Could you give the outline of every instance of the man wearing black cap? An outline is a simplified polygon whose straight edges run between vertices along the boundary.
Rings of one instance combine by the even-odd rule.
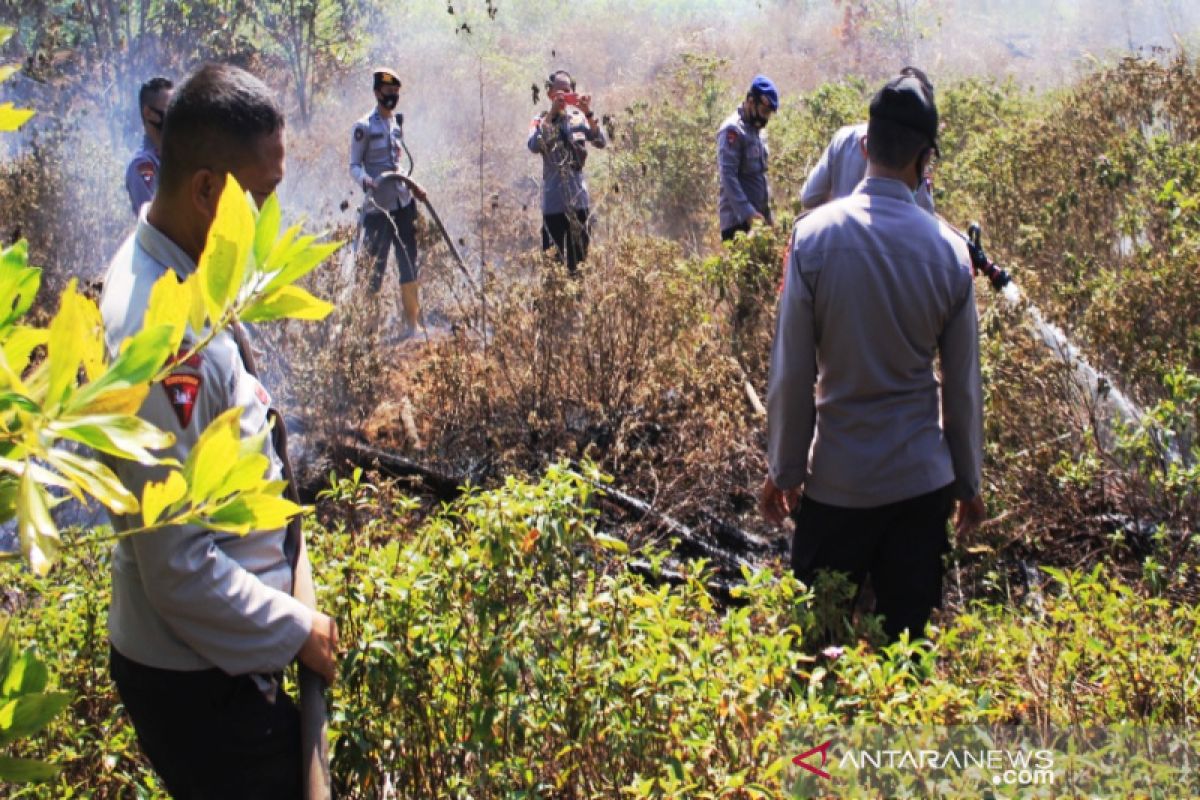
[[[986,516],[981,494],[982,406],[976,311],[969,257],[963,240],[913,200],[936,148],[938,114],[932,96],[915,76],[901,76],[886,84],[870,102],[867,175],[850,196],[822,206],[795,224],[771,361],[768,397],[768,472],[759,499],[764,517],[778,525],[789,512],[796,522],[791,561],[798,577],[808,585],[820,569],[847,573],[856,585],[869,575],[888,636],[895,640],[905,629],[917,638],[940,601],[944,554],[948,549],[946,522],[957,499],[956,531],[966,533]]]
[[[143,128],[142,146],[134,155],[126,169],[125,182],[135,217],[144,204],[150,202],[157,188],[163,125],[167,106],[170,100],[173,84],[168,78],[155,77],[141,85],[138,95],[139,111]]]
[[[809,209],[850,194],[865,175],[868,163],[866,145],[868,122],[843,127],[837,131],[803,186],[801,194],[801,201],[804,208]],[[916,203],[930,213],[934,212],[930,178],[926,173],[916,195]],[[933,86],[923,71],[915,67],[905,66],[898,75],[916,77],[933,97]]]
[[[729,240],[739,231],[748,232],[754,223],[772,223],[767,176],[768,149],[764,129],[779,106],[778,92],[772,81],[763,74],[754,78],[742,103],[736,111],[722,123],[717,135],[717,160],[719,179],[718,208],[722,239]]]
[[[364,192],[363,225],[364,244],[374,263],[369,286],[372,293],[379,292],[386,268],[389,251],[395,248],[400,280],[406,336],[415,332],[420,313],[419,308],[416,227],[417,209],[413,199],[424,200],[424,191],[409,182],[379,176],[397,171],[401,162],[403,116],[395,113],[402,82],[393,70],[380,67],[373,72],[374,95],[377,102],[375,109],[355,123],[352,129],[350,148],[350,176]]]

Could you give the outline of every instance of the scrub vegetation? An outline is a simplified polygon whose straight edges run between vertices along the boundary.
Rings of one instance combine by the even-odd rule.
[[[850,590],[836,581],[803,587],[786,570],[786,531],[770,529],[753,508],[764,467],[765,421],[754,405],[763,396],[781,259],[805,173],[837,127],[861,120],[881,69],[869,54],[887,48],[889,60],[921,38],[920,3],[908,28],[879,28],[879,3],[839,3],[845,69],[784,106],[769,128],[777,224],[722,248],[716,241],[713,133],[741,95],[732,59],[700,38],[652,66],[654,78],[607,115],[613,146],[588,164],[601,229],[579,281],[537,252],[522,186],[493,161],[509,149],[522,159],[520,127],[496,150],[494,121],[482,123],[488,145],[427,166],[426,187],[446,186],[444,217],[473,231],[460,240],[470,266],[464,276],[429,230],[423,279],[434,324],[427,340],[395,347],[387,336],[390,295],[369,302],[354,286],[353,248],[321,248],[326,264],[299,280],[307,304],[336,299],[339,308],[319,321],[281,322],[263,333],[290,366],[280,396],[305,419],[310,457],[308,534],[322,607],[334,608],[347,648],[332,699],[335,780],[344,797],[583,798],[773,798],[793,795],[804,728],[859,724],[1098,726],[1129,722],[1193,728],[1200,703],[1198,556],[1200,379],[1200,88],[1200,67],[1186,54],[1099,61],[1064,85],[1035,92],[1010,79],[934,76],[944,129],[934,183],[937,208],[955,226],[980,220],[989,252],[1009,270],[1024,293],[1138,409],[1139,420],[1116,425],[1071,379],[1072,369],[1044,347],[1025,312],[978,283],[986,405],[985,495],[992,521],[952,547],[943,607],[927,640],[880,646],[876,620],[831,610]],[[13,797],[164,797],[139,749],[107,675],[108,549],[98,531],[65,531],[53,570],[28,569],[31,557],[0,562],[0,609],[9,619],[0,650],[0,774],[12,756],[45,781],[2,786]],[[0,255],[7,267],[45,266],[41,293],[22,309],[30,330],[48,328],[64,301],[85,308],[69,277],[98,269],[128,226],[118,180],[103,174],[110,153],[70,161],[76,179],[98,192],[69,191],[65,152],[97,144],[45,123],[54,114],[33,91],[20,99],[43,127],[0,160],[0,236],[30,240]],[[235,36],[257,23],[239,17],[196,54],[235,59],[279,77],[310,122],[292,133],[284,208],[307,211],[332,242],[353,237],[353,220],[306,197],[340,162],[350,126],[322,121],[321,93],[336,85],[337,64],[355,62],[355,39],[320,39],[308,84],[280,49]],[[34,3],[21,21],[46,27],[40,39],[21,29],[29,74],[51,80],[61,46],[100,59],[108,40],[54,44],[76,28],[48,23]],[[507,3],[487,28],[491,3],[453,11],[463,49],[505,42]],[[425,481],[345,458],[365,441],[423,468]],[[526,66],[515,55],[461,78],[526,90]],[[29,333],[26,371],[4,344],[9,382],[55,364]],[[39,730],[17,727],[5,710],[25,696],[42,696]],[[268,263],[275,230],[253,246]],[[218,4],[196,3],[185,14],[215,13]],[[1133,788],[1108,784],[1108,796],[1134,796]],[[377,24],[369,9],[344,25]],[[35,760],[55,766],[53,777],[27,766]],[[333,26],[324,2],[312,19]]]

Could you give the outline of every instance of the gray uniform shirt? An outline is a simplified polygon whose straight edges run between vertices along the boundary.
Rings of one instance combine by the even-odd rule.
[[[543,115],[534,118],[526,145],[531,152],[541,155],[543,160],[542,213],[548,215],[588,209],[591,203],[583,170],[586,160],[588,143],[597,148],[606,148],[607,141],[603,130],[598,124],[594,131],[585,116],[576,109],[568,107],[555,123],[555,136],[548,140],[543,136],[542,125]]]
[[[372,112],[358,120],[352,128],[350,147],[350,175],[361,189],[366,177],[375,178],[385,172],[398,170],[400,162],[403,132],[395,114],[383,118],[376,107]],[[412,201],[411,191],[402,181],[389,179],[370,192],[364,208],[367,213],[381,213],[408,206]]]
[[[939,220],[917,208],[909,188],[896,179],[868,178],[849,197],[823,206],[797,222],[790,250],[771,361],[768,395],[768,449],[770,476],[781,489],[800,487],[816,501],[848,508],[875,507],[915,497],[954,482],[956,497],[966,500],[980,492],[982,453],[982,398],[974,289],[966,244]],[[941,385],[934,371],[935,359],[940,356]]]
[[[286,529],[253,532],[243,537],[213,532],[197,526],[177,526],[121,539],[113,551],[109,634],[114,647],[128,658],[151,667],[189,671],[217,667],[232,675],[279,672],[293,660],[311,630],[314,612],[290,595],[293,573],[284,552]],[[246,438],[267,428],[270,398],[259,382],[246,371],[233,336],[224,331],[200,354],[182,365],[163,383],[152,387],[138,415],[177,437],[167,454],[183,462],[208,423],[233,406],[242,407],[241,432]],[[122,340],[140,331],[153,282],[170,269],[183,277],[196,269],[193,261],[168,238],[148,223],[143,212],[137,227],[110,262],[100,303],[110,354],[116,353]],[[123,483],[140,498],[146,481],[163,479],[162,470],[126,461],[111,463]],[[263,452],[270,458],[269,479],[282,479],[282,467],[268,436]],[[116,532],[141,525],[140,515],[112,517]]]
[[[143,205],[152,199],[156,190],[160,163],[159,153],[148,136],[144,135],[141,148],[137,151],[127,166],[125,177],[125,184],[131,203],[133,213],[137,215]]]
[[[770,220],[768,178],[768,152],[765,131],[746,125],[740,109],[724,121],[717,134],[717,162],[719,178],[718,204],[720,228],[726,230],[744,222],[757,212]]]
[[[867,135],[868,123],[861,123],[856,125],[843,127],[837,131],[818,163],[808,177],[802,189],[801,202],[805,209],[814,208],[829,201],[850,195],[865,176],[868,162],[862,151],[860,141]],[[935,211],[928,179],[921,182],[916,195],[916,203],[931,214]]]

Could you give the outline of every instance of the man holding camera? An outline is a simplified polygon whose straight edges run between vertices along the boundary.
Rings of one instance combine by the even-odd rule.
[[[722,240],[727,242],[738,232],[749,232],[753,224],[765,223],[772,224],[767,176],[768,151],[764,129],[779,106],[778,92],[772,81],[763,74],[754,78],[744,99],[737,111],[723,122],[717,134],[717,158],[720,183],[718,197],[719,217]]]
[[[576,82],[566,70],[558,70],[550,75],[545,85],[552,107],[532,120],[527,146],[532,153],[541,155],[543,160],[542,209],[543,218],[542,233],[543,251],[555,247],[560,261],[565,261],[571,274],[575,274],[578,264],[586,260],[590,239],[589,197],[583,170],[587,157],[587,145],[603,149],[607,144],[606,137],[592,108],[590,95],[576,93]]]
[[[849,197],[826,204],[797,222],[792,239],[771,361],[768,397],[768,473],[760,494],[760,509],[767,519],[779,525],[790,512],[796,522],[791,563],[798,578],[809,586],[819,570],[847,573],[856,586],[869,575],[886,632],[893,641],[904,631],[920,637],[934,607],[940,605],[948,517],[957,500],[956,529],[961,535],[978,525],[986,515],[981,493],[982,397],[975,300],[970,262],[965,243],[946,225],[917,206],[914,195],[937,148],[938,116],[932,95],[916,76],[897,76],[870,101],[866,176]]]

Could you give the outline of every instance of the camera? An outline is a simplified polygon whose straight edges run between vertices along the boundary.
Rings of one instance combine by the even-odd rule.
[[[580,95],[574,91],[560,95],[565,103],[570,106],[578,106]]]

